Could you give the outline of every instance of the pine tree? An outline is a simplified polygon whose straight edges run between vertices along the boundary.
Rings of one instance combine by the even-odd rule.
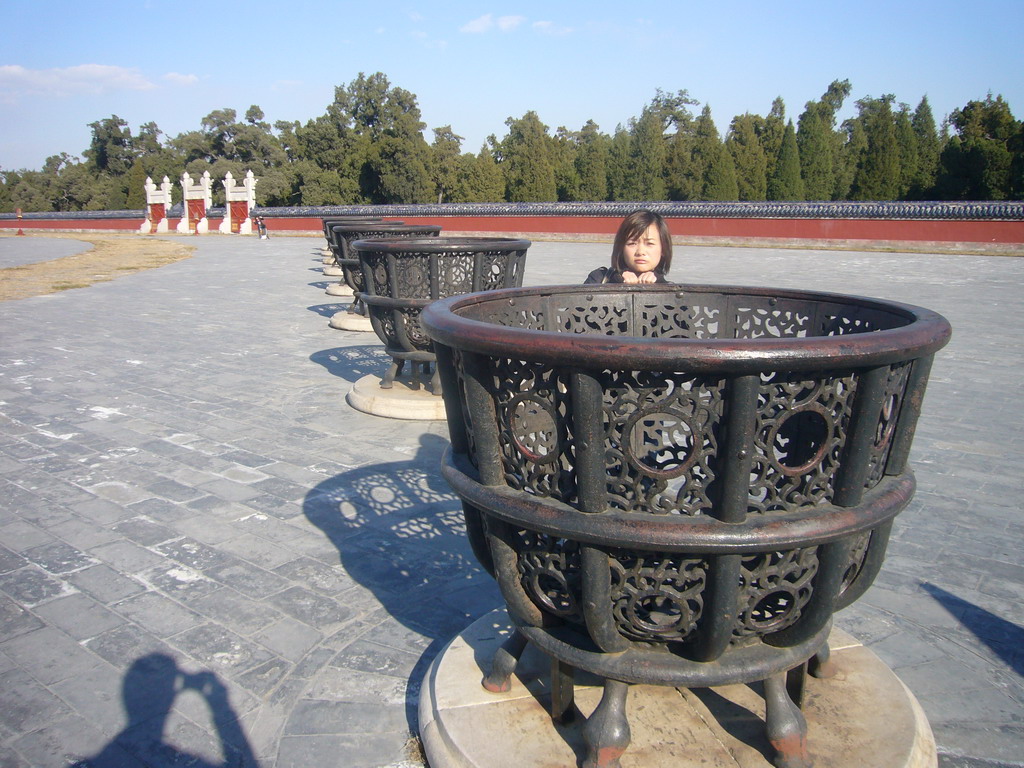
[[[506,183],[506,198],[511,202],[553,202],[558,199],[548,130],[534,111],[528,111],[521,119],[509,118],[505,121],[510,130],[501,143],[501,161]]]
[[[916,199],[926,199],[932,195],[938,169],[941,146],[931,108],[927,96],[923,96],[915,110],[911,122],[915,134],[918,151],[918,160],[917,175],[912,181],[909,197]]]
[[[763,127],[763,120],[757,116],[749,114],[734,117],[725,143],[734,161],[738,200],[756,201],[766,199],[767,177],[767,160],[758,133],[759,124]]]
[[[690,199],[706,200],[709,189],[709,180],[714,179],[718,194],[717,186],[724,171],[720,166],[722,162],[721,150],[722,144],[711,114],[710,105],[705,105],[700,115],[695,122],[690,157],[690,173],[694,181],[693,195]]]
[[[628,198],[627,179],[630,173],[631,162],[630,157],[631,139],[630,134],[623,126],[619,125],[610,143],[607,167],[608,199],[616,201],[628,201],[636,198]]]
[[[920,161],[917,140],[912,124],[909,106],[903,103],[900,109],[895,115],[895,134],[900,167],[899,180],[898,199],[907,199],[920,174]]]
[[[767,196],[769,200],[803,200],[805,196],[801,174],[799,149],[793,124],[790,120],[786,125],[778,158],[776,162],[774,172],[768,181],[767,190]]]
[[[765,171],[766,179],[774,173],[775,167],[781,148],[786,125],[785,114],[785,105],[782,97],[776,97],[772,104],[769,114],[758,129],[758,135],[766,161]]]
[[[146,205],[146,197],[145,186],[147,175],[141,159],[136,159],[133,164],[127,177],[125,206],[127,210],[134,210],[145,209]]]
[[[662,115],[654,108],[646,106],[639,119],[631,121],[630,134],[629,166],[624,180],[622,193],[627,200],[644,201],[656,201],[665,200],[667,196],[665,180],[666,145]]]
[[[430,175],[437,197],[437,203],[443,203],[446,198],[450,201],[457,183],[459,160],[463,138],[453,133],[451,125],[433,129],[435,139],[431,146]]]
[[[846,139],[841,150],[837,165],[835,185],[836,193],[836,199],[845,200],[850,199],[855,176],[867,149],[867,141],[863,121],[856,119],[847,119],[842,126]]]
[[[501,169],[495,161],[489,146],[485,143],[477,155],[467,154],[460,156],[458,182],[452,198],[453,202],[468,202],[475,203],[505,201],[505,182]]]
[[[859,101],[857,105],[861,108],[866,140],[866,149],[861,163],[854,178],[852,197],[857,200],[893,200],[898,198],[900,178],[900,159],[894,118],[891,107],[893,96],[887,95],[879,99],[866,98]]]
[[[843,141],[843,135],[835,130],[835,117],[851,89],[849,80],[832,82],[819,101],[809,101],[799,119],[797,136],[806,198],[810,200],[832,200],[836,193],[836,165]]]
[[[956,199],[998,200],[1010,198],[1015,194],[1019,184],[1012,175],[1022,163],[1013,156],[1017,147],[1020,128],[1002,97],[989,94],[984,102],[971,100],[963,109],[954,110],[950,116],[950,123],[957,132],[957,142],[950,141],[942,154],[937,188],[941,197]]]
[[[580,180],[576,167],[576,160],[578,149],[579,136],[560,125],[551,141],[551,153],[555,178],[557,198],[560,201],[574,201],[580,199]]]
[[[719,143],[714,149],[705,173],[704,183],[702,191],[702,199],[710,201],[734,201],[738,199],[739,194],[735,167],[732,155],[723,143]]]
[[[579,180],[579,199],[586,201],[603,201],[608,199],[608,186],[607,169],[610,138],[600,133],[599,128],[592,120],[588,120],[581,130],[579,136],[579,145],[575,160],[576,169]]]

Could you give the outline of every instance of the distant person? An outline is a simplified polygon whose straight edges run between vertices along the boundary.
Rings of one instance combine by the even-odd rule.
[[[645,210],[638,210],[626,216],[620,225],[614,240],[610,266],[597,268],[586,277],[585,284],[619,283],[636,284],[668,283],[666,276],[671,265],[672,253],[671,237],[666,222],[659,214]]]
[[[257,216],[256,219],[257,230],[259,235],[259,239],[268,239],[267,228],[263,216]]]

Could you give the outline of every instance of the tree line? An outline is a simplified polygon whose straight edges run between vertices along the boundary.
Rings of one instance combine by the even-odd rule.
[[[889,95],[857,99],[855,116],[839,123],[837,116],[852,90],[848,80],[833,81],[819,99],[807,103],[795,123],[778,97],[766,116],[744,113],[733,118],[722,139],[709,109],[683,91],[657,91],[640,113],[608,134],[590,119],[578,131],[560,127],[552,133],[533,110],[507,119],[504,137],[489,136],[478,152],[463,151],[463,140],[449,125],[433,129],[429,144],[415,94],[391,84],[380,72],[338,86],[324,114],[304,123],[279,121],[270,126],[258,105],[251,106],[240,121],[234,108],[217,109],[202,119],[200,128],[167,138],[152,121],[135,132],[117,115],[91,123],[91,143],[80,158],[64,153],[49,157],[41,170],[0,170],[0,212],[143,209],[145,178],[179,180],[184,170],[197,177],[207,170],[218,181],[229,171],[239,179],[251,168],[258,178],[257,200],[266,206],[452,202],[866,200],[1024,200],[1024,122],[1016,120],[1001,96],[969,101],[937,125],[926,96],[913,108]],[[224,202],[219,183],[215,185],[214,204]]]

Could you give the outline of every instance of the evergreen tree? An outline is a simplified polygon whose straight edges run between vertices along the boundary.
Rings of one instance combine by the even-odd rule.
[[[715,180],[715,193],[717,194],[722,174],[727,172],[715,167],[722,164],[722,144],[719,134],[712,118],[710,106],[705,105],[700,115],[695,122],[691,145],[689,171],[691,187],[688,191],[691,196],[686,199],[705,200],[711,190],[710,181]],[[735,185],[735,173],[733,169],[733,182]]]
[[[631,144],[630,134],[622,125],[618,125],[610,143],[607,168],[608,195],[607,199],[617,201],[628,201],[635,198],[627,197],[628,191],[626,182],[631,162],[630,156]]]
[[[502,202],[505,198],[505,181],[501,169],[495,160],[489,146],[485,143],[477,155],[465,154],[460,157],[460,166],[459,181],[454,202]]]
[[[1020,127],[1010,111],[1008,104],[998,95],[994,100],[990,93],[984,102],[971,100],[963,109],[954,110],[950,116],[950,123],[957,132],[956,141],[950,141],[942,152],[937,189],[940,196],[947,199],[1002,200],[1012,196],[1017,187],[1010,172],[1020,164],[1014,162],[1012,147],[1016,146]]]
[[[710,201],[736,201],[739,195],[736,171],[732,155],[723,143],[718,143],[714,149],[714,153],[706,169],[702,194],[702,199]]]
[[[780,153],[786,125],[784,100],[780,97],[776,97],[772,104],[769,114],[758,127],[757,131],[765,158],[765,173],[767,179],[774,174],[776,162]]]
[[[134,162],[127,178],[126,202],[125,207],[129,210],[145,209],[146,205],[146,197],[145,186],[147,175],[146,171],[141,160],[137,158]]]
[[[607,169],[610,138],[600,132],[598,125],[589,119],[581,130],[579,136],[579,144],[575,160],[576,171],[579,179],[579,199],[586,201],[603,201],[608,199],[608,186]]]
[[[918,154],[917,176],[912,181],[908,196],[913,199],[926,199],[932,195],[938,169],[941,146],[931,108],[927,96],[923,96],[915,110],[911,122],[916,139]]]
[[[836,192],[836,199],[846,200],[850,198],[855,176],[867,150],[867,141],[863,121],[859,119],[849,119],[844,122],[842,127],[846,138],[840,153],[837,165],[835,186]]]
[[[442,203],[447,198],[450,202],[458,180],[459,162],[463,137],[456,135],[452,130],[451,125],[433,129],[435,138],[431,148],[430,174],[437,197],[437,202]]]
[[[830,200],[834,184],[833,167],[830,151],[831,144],[826,126],[822,122],[820,112],[812,101],[800,117],[797,138],[805,198],[809,200]]]
[[[852,194],[854,200],[893,200],[898,198],[900,179],[900,157],[894,118],[891,107],[894,96],[886,95],[879,99],[866,98],[858,101],[865,132],[866,149],[854,179]]]
[[[793,201],[805,199],[801,170],[799,150],[796,134],[792,121],[789,121],[786,126],[778,158],[776,162],[774,171],[768,181],[767,190],[768,200]]]
[[[835,131],[835,116],[851,89],[848,80],[832,82],[819,102],[807,102],[804,113],[799,117],[797,137],[805,195],[807,200],[830,200],[835,196],[836,176],[836,164],[843,139],[842,134]]]
[[[667,193],[664,176],[665,172],[666,146],[662,114],[655,108],[649,105],[645,107],[639,119],[630,121],[630,136],[629,163],[626,174],[622,182],[622,194],[625,199],[633,201],[654,201],[666,199]]]
[[[909,105],[901,104],[900,109],[895,115],[895,135],[899,161],[899,180],[898,199],[907,199],[920,175],[920,160],[916,134],[913,129]]]
[[[559,201],[574,201],[580,199],[580,181],[575,162],[578,151],[579,136],[563,127],[559,127],[551,141],[551,152],[556,185],[557,197]]]
[[[737,193],[736,198],[716,198],[720,199],[735,199],[749,201],[765,200],[767,183],[767,162],[764,149],[758,134],[759,125],[763,127],[763,120],[757,116],[747,113],[733,119],[725,145],[731,155],[734,164]]]
[[[115,115],[89,124],[92,131],[92,137],[90,147],[84,154],[90,169],[95,173],[115,175],[124,175],[130,170],[134,157],[132,138],[127,122]]]
[[[511,202],[553,202],[558,199],[547,126],[542,123],[535,112],[529,110],[522,118],[516,119],[510,117],[505,121],[510,130],[501,143],[501,163],[506,183],[506,199]]]

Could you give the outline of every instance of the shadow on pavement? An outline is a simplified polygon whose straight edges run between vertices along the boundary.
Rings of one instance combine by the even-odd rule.
[[[390,616],[405,627],[431,640],[409,679],[406,712],[414,732],[419,687],[431,661],[447,642],[476,618],[503,604],[494,581],[476,562],[466,537],[460,502],[440,476],[439,467],[446,440],[430,433],[423,435],[416,455],[410,460],[367,466],[334,476],[309,491],[302,506],[308,519],[326,534],[337,549],[342,567],[351,578],[371,591]]]
[[[929,594],[952,615],[960,621],[962,625],[998,656],[1019,675],[1024,676],[1024,628],[1021,627],[952,594],[933,584],[925,583],[922,588]]]
[[[164,654],[152,653],[137,659],[126,672],[122,687],[122,701],[129,721],[125,728],[99,753],[73,764],[70,768],[116,768],[135,763],[128,755],[132,755],[151,768],[177,768],[184,765],[193,768],[258,768],[258,764],[250,745],[227,698],[227,690],[216,674],[208,671],[190,674],[178,668],[173,658]],[[178,748],[164,741],[172,706],[178,696],[190,691],[202,696],[209,708],[224,759],[220,762],[212,762],[204,757]]]
[[[325,349],[310,356],[311,361],[322,366],[332,375],[354,383],[364,376],[371,374],[382,375],[392,363],[391,357],[386,354],[382,345],[377,344]],[[428,469],[433,473],[438,475],[440,463],[439,454],[437,464]],[[437,481],[446,488],[448,488],[438,476]]]

